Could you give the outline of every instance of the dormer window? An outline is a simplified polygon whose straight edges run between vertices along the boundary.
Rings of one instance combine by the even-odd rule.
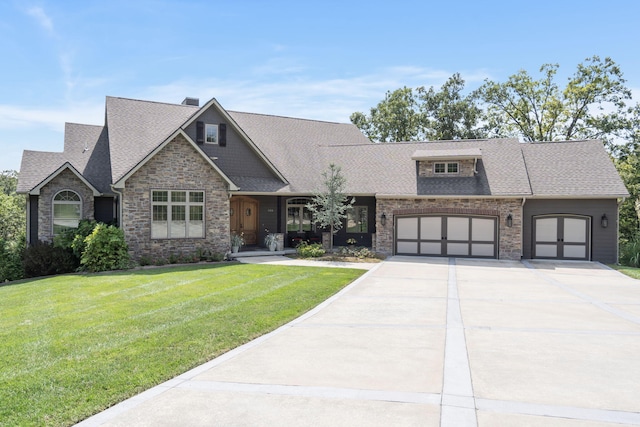
[[[205,143],[210,144],[218,144],[219,139],[218,138],[218,125],[214,124],[206,124],[205,127]]]
[[[434,165],[434,174],[458,174],[459,170],[459,166],[458,162],[435,162]]]

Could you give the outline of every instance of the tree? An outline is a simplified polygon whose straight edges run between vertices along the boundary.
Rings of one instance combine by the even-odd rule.
[[[388,91],[385,96],[384,100],[378,103],[376,107],[371,108],[369,116],[359,112],[355,112],[350,116],[350,120],[370,139],[374,141],[381,142],[409,141],[416,139],[420,133],[420,113],[415,94],[411,88],[403,87],[392,92]]]
[[[355,198],[349,199],[344,193],[346,185],[346,180],[341,173],[341,167],[330,163],[328,170],[322,173],[324,187],[324,191],[320,191],[315,194],[311,202],[305,206],[311,211],[314,221],[324,228],[329,226],[330,232],[330,251],[333,250],[333,235],[342,228],[343,220],[347,217],[346,212],[352,208]]]
[[[465,138],[485,138],[486,134],[485,129],[479,126],[482,116],[482,110],[478,107],[476,99],[472,95],[462,96],[465,83],[458,72],[449,78],[440,89],[420,87],[415,90],[405,87],[386,93],[385,99],[372,108],[368,116],[360,112],[353,113],[349,119],[371,140],[379,142],[389,142],[423,140],[435,140]]]
[[[596,55],[577,66],[577,70],[568,80],[566,87],[561,90],[555,80],[559,66],[555,64],[545,64],[539,69],[543,76],[536,81],[524,69],[509,77],[505,83],[497,83],[488,79],[474,94],[485,103],[487,108],[486,120],[497,136],[520,136],[526,141],[549,141],[583,139],[602,139],[610,143],[627,124],[625,106],[625,100],[631,99],[631,92],[625,85],[621,70],[613,60],[609,58],[602,60]]]
[[[483,112],[472,95],[462,96],[465,82],[458,73],[456,73],[443,84],[439,92],[432,86],[428,90],[423,87],[417,89],[420,102],[422,132],[427,140],[476,139],[486,137],[486,130],[478,125],[483,116]]]
[[[26,209],[24,196],[16,194],[17,182],[17,171],[6,170],[0,173],[0,240],[4,240],[8,242],[16,242],[20,240],[26,229]]]

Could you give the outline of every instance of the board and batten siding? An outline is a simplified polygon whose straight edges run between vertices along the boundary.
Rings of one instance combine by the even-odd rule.
[[[534,241],[533,230],[533,218],[540,215],[575,215],[591,217],[591,260],[606,263],[617,263],[618,247],[618,205],[616,199],[528,199],[524,205],[523,216],[523,254],[525,259],[532,258]],[[604,213],[608,217],[608,228],[601,228],[601,218]]]

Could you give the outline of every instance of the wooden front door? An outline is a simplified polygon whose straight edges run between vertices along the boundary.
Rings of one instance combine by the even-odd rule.
[[[230,204],[230,219],[231,230],[232,234],[242,234],[247,245],[253,245],[257,244],[258,209],[259,205],[256,200],[246,197],[232,197]]]

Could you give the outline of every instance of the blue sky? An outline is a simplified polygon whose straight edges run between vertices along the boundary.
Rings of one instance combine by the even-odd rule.
[[[485,78],[502,81],[522,68],[535,75],[543,63],[560,63],[561,83],[588,56],[610,57],[620,65],[636,102],[640,101],[640,2],[633,0],[619,1],[564,0],[527,2],[489,1],[300,1],[90,0],[4,0],[0,2],[0,138],[0,170],[19,169],[22,150],[62,151],[64,122],[103,124],[105,96],[115,96],[178,103],[188,96],[201,98],[201,104],[214,96],[226,109],[346,122],[353,111],[366,111],[382,99],[386,91],[405,86],[439,86],[455,72],[460,72],[470,90],[477,88]]]

